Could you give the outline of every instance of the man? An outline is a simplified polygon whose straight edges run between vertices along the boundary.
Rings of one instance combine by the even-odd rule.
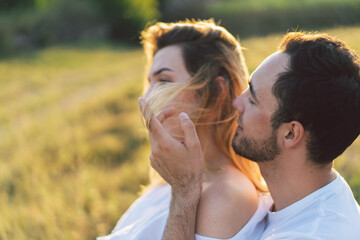
[[[269,211],[266,221],[266,228],[261,239],[360,239],[360,209],[353,196],[349,187],[341,176],[332,169],[333,160],[338,156],[358,137],[360,130],[360,65],[358,57],[340,41],[323,34],[288,33],[284,38],[278,51],[267,58],[252,74],[249,84],[249,88],[232,103],[240,114],[237,131],[233,141],[233,147],[237,153],[258,163],[274,202],[273,207]],[[180,143],[171,138],[161,126],[161,121],[173,113],[169,110],[152,119],[150,126],[152,149],[150,157],[152,165],[172,187],[172,198],[170,212],[163,239],[193,239],[197,205],[201,194],[201,177],[202,157],[200,147],[193,124],[184,113],[180,114],[180,122],[185,135],[185,143]]]

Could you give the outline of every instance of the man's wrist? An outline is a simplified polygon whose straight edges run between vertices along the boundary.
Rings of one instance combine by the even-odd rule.
[[[184,185],[176,185],[172,186],[172,192],[171,190],[172,198],[172,199],[176,201],[180,201],[184,204],[188,203],[189,205],[193,204],[197,205],[198,202],[201,196],[202,190],[202,182],[203,181],[199,180],[190,184]]]
[[[195,236],[196,217],[198,204],[201,196],[202,185],[198,183],[197,184],[185,186],[178,185],[173,187],[171,192],[172,196],[170,207],[169,215],[165,231],[164,230],[163,240],[177,239],[180,240],[193,240]]]

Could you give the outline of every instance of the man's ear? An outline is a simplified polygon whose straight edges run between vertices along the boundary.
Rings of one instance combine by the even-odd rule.
[[[282,139],[284,148],[290,148],[294,147],[300,142],[304,139],[304,128],[302,124],[300,122],[296,121],[291,121],[290,123],[286,123],[281,126]]]

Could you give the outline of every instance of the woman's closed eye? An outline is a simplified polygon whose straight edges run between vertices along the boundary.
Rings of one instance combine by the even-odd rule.
[[[149,78],[148,80],[150,84],[151,85],[156,83],[160,83],[160,84],[172,82],[170,79],[166,78],[151,79]]]
[[[160,81],[158,82],[162,83],[166,83],[173,82],[171,80],[162,78],[158,80]]]

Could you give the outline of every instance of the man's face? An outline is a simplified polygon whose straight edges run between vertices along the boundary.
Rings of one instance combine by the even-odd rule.
[[[280,152],[277,140],[277,131],[273,130],[271,123],[271,118],[278,105],[275,97],[272,93],[272,86],[278,78],[279,74],[285,72],[289,59],[287,54],[280,52],[276,52],[265,59],[253,73],[250,77],[249,88],[234,100],[233,105],[239,112],[238,127],[232,144],[236,153],[251,160],[258,162],[270,160],[274,159]]]

